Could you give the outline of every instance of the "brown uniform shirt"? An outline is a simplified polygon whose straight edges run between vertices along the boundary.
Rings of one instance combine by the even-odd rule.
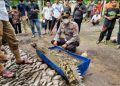
[[[54,39],[55,41],[59,41],[59,38],[63,37],[62,36],[62,32],[64,35],[63,39],[64,37],[67,45],[68,44],[69,44],[73,42],[77,42],[75,41],[79,42],[79,34],[78,27],[77,23],[76,23],[72,21],[69,21],[71,22],[67,25],[66,26],[63,22],[61,23],[56,35]]]

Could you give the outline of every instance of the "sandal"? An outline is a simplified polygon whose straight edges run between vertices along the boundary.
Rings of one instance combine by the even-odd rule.
[[[1,51],[5,51],[5,48],[2,44],[1,49]]]
[[[30,60],[26,59],[27,60],[23,60],[19,63],[15,63],[18,65],[28,64],[32,64],[34,63]]]
[[[12,72],[8,70],[4,70],[0,72],[0,75],[6,78],[11,78],[15,77],[15,74]]]
[[[0,55],[0,61],[4,62],[8,61],[7,55],[4,55],[3,51]]]

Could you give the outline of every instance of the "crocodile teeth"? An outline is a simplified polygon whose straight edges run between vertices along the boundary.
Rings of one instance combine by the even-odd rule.
[[[67,85],[65,81],[60,75],[57,75],[56,71],[50,68],[46,64],[42,62],[43,61],[35,58],[34,59],[35,55],[31,54],[20,49],[20,53],[23,58],[29,57],[27,58],[33,60],[34,63],[31,65],[23,64],[25,65],[16,65],[14,56],[11,52],[9,48],[10,47],[5,47],[5,50],[9,56],[11,56],[12,59],[11,59],[5,63],[4,62],[5,67],[9,70],[11,70],[16,73],[16,78],[7,79],[0,76],[0,86],[72,86],[72,85]],[[68,79],[70,83],[71,84],[73,84],[73,86],[79,86],[76,84],[74,84],[74,81],[79,81],[79,84],[81,84],[82,81],[79,71],[76,67],[77,67],[76,65],[78,64],[77,60],[72,58],[71,56],[67,55],[61,51],[55,50],[50,51],[50,50],[47,49],[42,47],[38,47],[36,43],[35,47],[36,49],[40,49],[40,51],[44,52],[45,55],[49,57],[48,58],[61,68]],[[57,60],[53,60],[56,58],[57,58]],[[47,52],[48,51],[50,52]]]

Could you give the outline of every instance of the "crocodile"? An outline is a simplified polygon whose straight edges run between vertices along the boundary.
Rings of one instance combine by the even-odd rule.
[[[69,55],[62,51],[58,50],[51,50],[47,48],[40,46],[39,47],[36,43],[32,43],[31,46],[37,50],[41,51],[44,55],[46,55],[49,60],[50,60],[63,70],[63,71],[67,78],[69,83],[69,86],[83,86],[82,79],[82,77],[80,73],[77,69],[77,65],[81,63],[82,62],[78,60]]]

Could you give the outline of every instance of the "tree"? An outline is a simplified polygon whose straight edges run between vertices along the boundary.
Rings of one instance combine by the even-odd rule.
[[[16,6],[18,4],[19,0],[10,0],[11,7],[12,6]]]

